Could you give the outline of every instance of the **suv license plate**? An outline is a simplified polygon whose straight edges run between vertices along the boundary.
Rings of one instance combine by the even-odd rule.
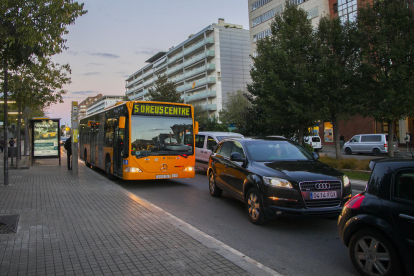
[[[159,179],[171,178],[171,175],[156,175],[156,178]]]
[[[319,199],[332,198],[336,198],[337,196],[337,195],[336,191],[330,191],[328,192],[310,192],[310,199]]]

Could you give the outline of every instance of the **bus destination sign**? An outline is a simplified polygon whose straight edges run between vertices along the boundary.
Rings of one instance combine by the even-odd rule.
[[[149,115],[164,116],[187,117],[191,117],[191,107],[188,106],[172,105],[153,104],[149,103],[148,104],[144,103],[134,103],[132,115]]]

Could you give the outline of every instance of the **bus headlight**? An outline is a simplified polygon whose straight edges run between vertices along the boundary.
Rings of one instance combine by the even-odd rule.
[[[126,167],[125,170],[125,172],[136,173],[141,172],[143,171],[139,168],[135,167]]]
[[[190,172],[195,171],[195,167],[191,166],[187,167],[182,171]]]

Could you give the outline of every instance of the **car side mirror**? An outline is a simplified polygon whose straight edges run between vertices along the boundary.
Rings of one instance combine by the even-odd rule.
[[[319,154],[316,152],[312,152],[312,155],[315,160],[316,158],[316,160],[320,158]]]
[[[211,149],[212,153],[214,153],[217,147],[217,145],[213,146],[212,147]]]
[[[244,162],[245,160],[246,159],[242,157],[240,153],[236,152],[235,152],[231,154],[230,159],[231,161],[240,162]]]

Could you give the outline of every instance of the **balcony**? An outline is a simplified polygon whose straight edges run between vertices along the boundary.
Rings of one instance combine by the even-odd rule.
[[[216,91],[214,90],[209,90],[205,91],[198,93],[194,95],[188,96],[185,97],[187,103],[188,102],[194,101],[198,100],[212,97],[216,97]]]
[[[183,68],[184,67],[184,63],[183,63],[179,65],[167,70],[166,73],[168,75],[169,75]]]
[[[129,87],[139,81],[142,80],[142,75],[138,76],[138,77],[127,84],[126,83],[126,87]]]
[[[217,109],[217,108],[216,104],[208,104],[204,105],[201,105],[201,109],[204,111],[216,111]]]
[[[216,81],[215,77],[207,77],[209,78],[202,79],[195,82],[187,84],[178,88],[177,87],[177,91],[181,92],[185,90],[193,89],[193,85],[195,88],[202,85],[216,83]]]
[[[179,59],[180,58],[184,57],[183,56],[183,52],[180,52],[180,53],[176,55],[170,59],[168,59],[167,63],[171,64],[172,63]]]
[[[189,78],[189,77],[193,76],[202,72],[208,71],[215,70],[215,64],[208,64],[201,67],[191,71],[185,72],[185,78]]]
[[[142,75],[142,78],[144,78],[151,74],[153,74],[153,69],[150,69],[149,71]]]
[[[207,44],[212,44],[214,43],[214,39],[213,37],[209,37],[209,38],[204,39],[192,46],[184,50],[184,56],[185,56],[190,53],[202,47]]]
[[[185,75],[181,75],[178,77],[170,79],[171,80],[169,81],[176,82],[182,81],[185,77]]]
[[[215,51],[211,50],[210,50],[208,51],[207,51],[202,54],[198,55],[195,57],[191,59],[187,60],[184,62],[184,66],[186,67],[192,64],[205,58],[212,57],[216,56],[215,55]]]

